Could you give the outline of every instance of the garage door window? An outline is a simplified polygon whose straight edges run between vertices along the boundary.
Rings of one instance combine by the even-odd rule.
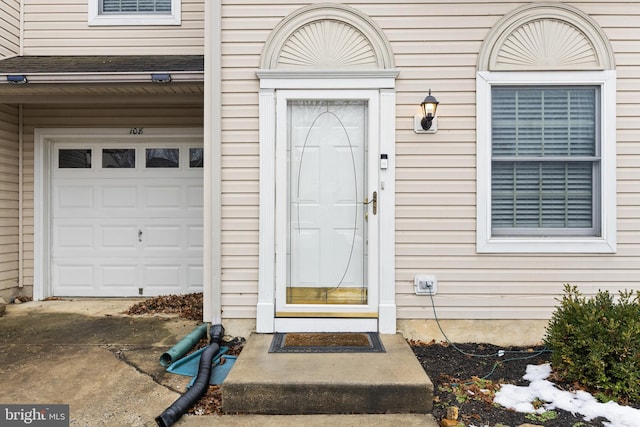
[[[71,168],[75,169],[80,168],[91,168],[91,149],[60,149],[58,152],[58,167],[61,169],[66,169]]]
[[[135,149],[102,149],[102,168],[135,168]]]
[[[146,168],[179,168],[179,149],[175,148],[148,148],[146,151]]]
[[[191,148],[189,149],[190,161],[190,168],[201,168],[203,167],[203,163],[204,155],[203,148]]]

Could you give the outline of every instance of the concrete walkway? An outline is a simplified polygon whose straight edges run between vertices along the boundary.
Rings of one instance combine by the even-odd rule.
[[[128,316],[121,314],[139,299],[69,299],[64,300],[7,305],[6,315],[0,318],[0,404],[70,404],[70,425],[87,426],[156,426],[154,419],[176,400],[184,390],[189,378],[167,373],[158,362],[160,355],[196,327],[198,323],[167,316]],[[400,415],[363,415],[263,416],[241,415],[211,416],[184,416],[177,422],[176,426],[199,426],[219,424],[229,426],[398,426],[437,426],[431,415]]]
[[[431,415],[421,414],[385,414],[379,415],[360,414],[356,415],[293,415],[289,416],[279,415],[236,415],[214,416],[185,416],[175,425],[180,426],[203,426],[222,425],[226,427],[291,427],[295,426],[312,427],[431,427],[438,427],[438,424]]]

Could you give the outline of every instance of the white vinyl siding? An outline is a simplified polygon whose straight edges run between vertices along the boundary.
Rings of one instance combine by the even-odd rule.
[[[8,0],[0,2],[0,59],[18,54],[20,47],[20,2],[16,0]]]
[[[391,44],[399,74],[397,82],[396,157],[392,160],[396,170],[396,269],[397,311],[399,319],[431,319],[433,315],[428,299],[414,295],[413,282],[415,274],[435,274],[440,284],[434,300],[440,317],[452,319],[547,319],[565,282],[577,284],[587,293],[636,286],[640,271],[640,146],[637,136],[640,132],[638,93],[640,89],[640,36],[637,31],[640,4],[618,1],[570,3],[592,17],[604,30],[615,50],[617,79],[617,194],[617,254],[477,254],[476,249],[476,106],[475,85],[479,47],[495,23],[523,3],[458,0],[431,2],[426,9],[423,2],[350,2],[346,3],[369,15],[383,30]],[[260,0],[242,1],[225,1],[222,10],[222,228],[222,297],[224,318],[250,318],[255,317],[258,287],[258,122],[245,117],[258,117],[258,80],[255,74],[266,37],[284,17],[309,3],[295,0],[274,4]],[[438,134],[420,136],[413,131],[413,115],[430,87],[438,100]]]
[[[347,2],[366,14],[382,28],[392,47],[399,76],[397,82],[396,157],[389,160],[396,169],[396,280],[398,319],[432,319],[430,302],[412,292],[415,273],[434,274],[440,283],[434,300],[440,317],[451,319],[548,319],[565,282],[578,285],[587,294],[603,289],[637,288],[640,275],[640,125],[640,35],[637,30],[640,13],[639,2],[610,1],[570,3],[593,18],[602,28],[614,49],[616,65],[615,123],[605,123],[614,127],[617,155],[614,198],[617,204],[616,217],[607,219],[617,224],[617,250],[615,254],[539,253],[476,253],[476,205],[482,196],[476,194],[476,74],[479,49],[492,26],[523,3],[459,0],[430,2],[426,9],[423,2]],[[256,74],[265,40],[284,17],[310,2],[292,0],[276,3],[259,0],[228,0],[222,5],[222,236],[222,301],[225,318],[255,318],[258,288],[259,161],[258,126],[258,110],[258,80]],[[87,0],[25,1],[25,55],[127,54],[203,54],[204,0],[183,0],[180,27],[89,27],[87,23]],[[25,105],[25,285],[30,286],[33,254],[33,132],[35,127],[69,126],[202,126],[202,107],[162,106],[147,108],[127,102],[123,108],[80,105]],[[437,135],[418,135],[413,130],[413,114],[430,87],[439,101]],[[17,32],[11,31],[11,53],[17,46]],[[18,15],[11,15],[12,25],[17,28]]]
[[[18,108],[14,106],[0,105],[0,291],[17,287],[19,282],[18,250],[19,246],[19,197],[18,142],[19,138],[18,119]]]
[[[181,21],[181,0],[89,0],[89,11],[88,15],[89,25],[180,25]]]
[[[88,0],[52,0],[50,1],[26,2],[24,9],[24,55],[202,55],[204,51],[204,0],[182,0],[181,5],[181,25],[151,26],[146,25],[136,26],[88,26]]]

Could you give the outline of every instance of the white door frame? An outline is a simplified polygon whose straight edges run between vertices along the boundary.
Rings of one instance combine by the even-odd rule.
[[[51,218],[51,166],[53,142],[63,141],[68,142],[84,142],[88,140],[113,140],[121,142],[131,141],[136,142],[171,140],[198,139],[202,142],[203,134],[202,128],[150,128],[37,128],[34,132],[34,259],[33,296],[34,300],[41,300],[53,295],[51,279]],[[202,262],[211,262],[206,259]]]
[[[256,322],[256,332],[267,333],[288,330],[324,331],[365,330],[376,330],[382,333],[396,333],[395,274],[395,165],[395,80],[397,72],[389,70],[374,70],[361,72],[325,71],[314,76],[281,70],[263,70],[258,73],[261,88],[259,95],[260,155],[259,287]],[[373,113],[378,119],[373,130],[378,134],[370,137],[370,141],[379,141],[379,154],[386,154],[389,160],[387,169],[377,169],[378,183],[378,258],[369,261],[377,266],[378,281],[369,286],[377,286],[378,296],[378,318],[350,318],[347,326],[344,318],[276,318],[275,311],[276,273],[276,162],[277,94],[278,90],[320,90],[343,91],[346,99],[350,90],[376,90],[379,95],[378,111]]]

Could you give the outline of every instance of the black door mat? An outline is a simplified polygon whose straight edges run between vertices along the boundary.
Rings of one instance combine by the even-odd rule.
[[[372,332],[367,333],[275,333],[268,353],[384,353],[385,350],[378,333]]]

